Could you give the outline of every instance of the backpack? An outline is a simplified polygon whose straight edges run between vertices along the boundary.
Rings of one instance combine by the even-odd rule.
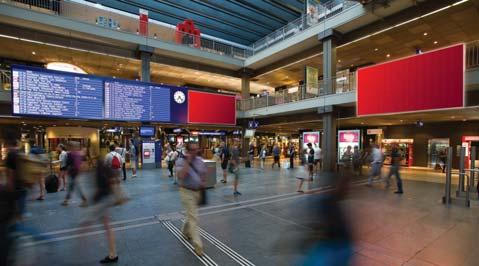
[[[113,154],[112,155],[111,164],[111,168],[114,169],[120,169],[122,164],[121,163],[121,162],[117,155]]]
[[[314,163],[314,151],[312,148],[308,153],[308,163]]]

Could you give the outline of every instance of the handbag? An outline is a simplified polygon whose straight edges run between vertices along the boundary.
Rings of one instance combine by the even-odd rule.
[[[199,190],[199,195],[198,204],[199,206],[203,206],[207,204],[207,196],[206,189],[203,187],[205,186],[201,186]],[[192,164],[188,162],[189,165],[192,170],[202,178],[202,175],[200,175],[196,168]]]

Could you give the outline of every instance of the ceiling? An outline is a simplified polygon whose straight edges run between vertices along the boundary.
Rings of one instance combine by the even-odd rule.
[[[88,73],[100,76],[114,77],[134,80],[139,78],[140,62],[139,60],[110,56],[58,47],[43,44],[0,37],[0,58],[9,58],[21,61],[34,62],[45,64],[51,62],[64,62],[73,64],[83,69]],[[240,92],[241,88],[241,79],[233,77],[186,68],[156,63],[151,63],[152,82],[183,86],[188,85],[193,87],[217,89],[234,92]],[[259,93],[264,90],[272,91],[273,87],[252,82],[250,88],[252,93]]]
[[[304,0],[210,0],[206,1],[200,0],[88,0],[89,2],[98,3],[104,6],[134,14],[139,14],[139,8],[148,10],[150,18],[172,25],[176,25],[186,19],[192,19],[195,23],[202,33],[210,35],[241,44],[248,45],[260,39],[273,31],[294,20],[300,17],[304,7]]]
[[[455,6],[434,14],[403,25],[371,37],[346,45],[342,46],[337,49],[337,64],[338,70],[349,69],[354,69],[360,66],[382,62],[403,57],[414,54],[417,48],[426,51],[460,42],[467,42],[479,40],[479,28],[477,25],[479,18],[479,0],[473,0],[463,4]],[[304,70],[305,66],[311,66],[319,68],[322,74],[322,56],[320,51],[304,59],[292,62],[285,66],[269,72],[255,78],[258,83],[274,87],[298,85],[299,81],[304,79]]]

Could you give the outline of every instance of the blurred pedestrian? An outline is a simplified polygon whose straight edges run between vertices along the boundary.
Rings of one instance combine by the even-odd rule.
[[[230,153],[228,148],[225,142],[222,142],[221,145],[221,153],[220,157],[221,161],[221,166],[223,173],[223,179],[220,181],[223,183],[227,183],[228,168],[230,156]]]
[[[289,167],[290,169],[294,169],[294,160],[296,156],[296,150],[294,144],[290,143],[289,149],[288,153],[290,161],[290,165]]]
[[[127,152],[123,144],[118,145],[120,146],[116,146],[116,150],[115,150],[121,158],[121,167],[123,174],[123,181],[126,181],[127,176],[126,173],[126,156]]]
[[[113,173],[111,168],[106,166],[104,161],[100,159],[97,162],[95,178],[96,189],[93,198],[93,204],[88,214],[81,224],[86,227],[98,220],[102,220],[105,230],[105,232],[108,243],[108,255],[100,261],[101,264],[116,263],[119,259],[116,250],[116,244],[114,231],[111,229],[110,220],[109,209],[116,204],[113,191],[115,185],[118,181]]]
[[[110,169],[112,184],[113,182],[113,192],[115,196],[116,204],[121,204],[125,203],[128,199],[125,195],[122,189],[120,184],[121,168],[121,156],[116,152],[116,148],[114,144],[111,144],[109,148],[110,152],[106,155],[104,161],[105,167],[108,167]]]
[[[170,178],[174,177],[174,169],[176,161],[178,157],[178,153],[176,152],[175,148],[170,146],[168,149],[166,159],[168,165],[169,175]]]
[[[204,185],[204,177],[206,173],[206,166],[202,158],[198,154],[198,144],[190,143],[187,148],[185,156],[186,157],[178,159],[177,163],[179,183],[180,183],[180,195],[183,207],[185,208],[186,214],[186,219],[182,231],[184,236],[192,241],[195,253],[199,256],[203,256],[203,245],[198,230],[198,203],[200,199],[200,189],[202,189]]]
[[[133,178],[137,177],[136,172],[137,174],[138,164],[138,160],[139,150],[137,147],[133,138],[130,138],[129,143],[129,147],[130,163],[130,167],[132,171],[132,178]]]
[[[386,183],[386,188],[389,188],[390,184],[390,180],[391,176],[395,175],[396,179],[397,186],[397,190],[393,193],[399,194],[403,194],[403,191],[402,180],[399,173],[401,161],[402,161],[402,156],[400,152],[396,143],[392,143],[391,154],[391,164],[390,171],[385,181]]]
[[[280,165],[280,157],[281,151],[277,143],[275,143],[275,144],[272,151],[273,155],[273,159],[274,159],[272,166],[273,169],[276,163],[280,169],[281,168]]]
[[[60,169],[59,176],[59,180],[61,183],[59,187],[60,188],[59,191],[63,191],[66,189],[66,185],[67,181],[66,182],[67,172],[67,153],[65,145],[61,144],[60,143],[57,147],[57,151],[59,154],[59,159]]]
[[[5,162],[6,172],[6,182],[4,186],[0,186],[0,266],[14,265],[12,253],[13,238],[12,238],[10,233],[12,232],[17,219],[22,217],[21,216],[25,206],[26,189],[23,185],[19,173],[20,166],[19,163],[19,154],[16,139],[12,136],[7,136],[5,142],[7,153]]]
[[[362,155],[360,151],[358,146],[354,146],[354,149],[352,157],[353,167],[354,172],[359,176],[361,176],[362,172]]]
[[[322,151],[318,144],[319,143],[314,143],[314,161],[315,171],[317,175],[321,169],[322,161]]]
[[[87,200],[84,194],[78,181],[78,176],[80,172],[82,157],[80,150],[79,143],[75,143],[71,142],[69,145],[69,151],[67,154],[67,173],[69,177],[69,184],[67,194],[62,204],[64,206],[68,206],[71,195],[75,191],[75,188],[82,200],[80,207],[85,207],[88,205]]]
[[[264,170],[264,167],[266,159],[267,150],[266,145],[263,145],[261,149],[259,154],[260,164],[261,169]]]
[[[383,164],[384,158],[382,153],[377,144],[373,144],[371,152],[371,160],[372,158],[371,167],[371,171],[368,180],[368,186],[372,186],[373,178],[378,176],[380,180],[381,178],[381,169]]]
[[[304,181],[306,180],[310,183],[312,182],[314,173],[314,150],[311,143],[308,143],[307,146],[308,147],[306,151],[307,157],[305,165],[305,169],[306,168],[308,173],[308,177],[307,178],[301,177],[297,177],[298,181],[297,188],[297,192],[302,193],[304,193],[303,189],[302,189]]]
[[[242,194],[237,190],[239,182],[239,175],[240,169],[239,171],[240,161],[240,152],[239,148],[237,144],[235,144],[231,152],[231,159],[229,168],[231,173],[234,174],[234,181],[233,185],[234,189],[233,195],[238,196]]]
[[[45,150],[35,145],[34,141],[30,141],[30,152],[27,156],[29,170],[30,174],[34,175],[32,179],[38,180],[39,190],[39,196],[35,199],[42,202],[45,198],[46,192],[45,187],[46,167],[47,169],[48,158]]]
[[[248,159],[249,163],[250,164],[246,163],[246,167],[253,167],[254,165],[254,150],[255,148],[253,142],[250,142],[248,152]]]

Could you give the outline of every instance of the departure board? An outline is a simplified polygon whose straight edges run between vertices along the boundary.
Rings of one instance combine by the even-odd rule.
[[[133,121],[159,121],[170,122],[170,89],[166,87],[157,86],[147,83],[119,80],[107,80],[104,85],[105,91],[105,119]]]
[[[13,113],[20,115],[31,115],[61,117],[72,118],[97,119],[103,119],[103,79],[93,76],[46,70],[31,69],[27,67],[12,67],[12,91]]]

